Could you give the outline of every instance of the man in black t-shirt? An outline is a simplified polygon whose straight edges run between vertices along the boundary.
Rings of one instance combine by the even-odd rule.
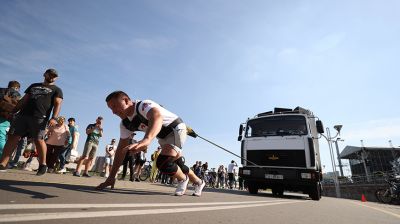
[[[11,125],[8,138],[4,150],[3,154],[0,160],[0,171],[5,171],[6,167],[11,155],[16,147],[19,140],[23,137],[28,136],[33,138],[39,157],[39,168],[36,175],[42,175],[47,172],[46,157],[47,148],[44,139],[46,125],[53,126],[57,123],[56,120],[59,114],[63,98],[62,90],[54,84],[59,75],[55,69],[47,69],[44,74],[44,81],[41,83],[35,83],[31,85],[26,89],[24,97],[18,103],[13,112],[18,114]],[[51,112],[53,117],[50,118]]]

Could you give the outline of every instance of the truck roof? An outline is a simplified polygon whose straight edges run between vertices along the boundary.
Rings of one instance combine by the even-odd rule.
[[[277,108],[279,107],[274,108],[274,111],[270,111],[257,114],[255,117],[255,118],[267,116],[273,115],[288,114],[304,114],[309,116],[313,116],[313,114],[310,110],[297,106],[297,107],[293,109],[287,108]]]

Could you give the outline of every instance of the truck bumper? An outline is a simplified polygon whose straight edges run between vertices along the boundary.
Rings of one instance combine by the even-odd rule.
[[[239,168],[239,175],[245,182],[255,184],[261,188],[272,188],[278,186],[288,190],[299,191],[305,191],[319,182],[322,178],[321,172],[311,169],[275,168],[248,167],[247,167]]]

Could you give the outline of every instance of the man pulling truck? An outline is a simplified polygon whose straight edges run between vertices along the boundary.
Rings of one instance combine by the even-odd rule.
[[[99,185],[96,189],[103,189],[108,186],[114,187],[115,181],[115,177],[118,168],[121,164],[125,154],[128,150],[134,153],[146,150],[154,138],[157,138],[162,149],[156,163],[161,172],[169,175],[175,178],[179,181],[178,186],[175,192],[176,196],[184,196],[189,180],[194,183],[195,188],[193,196],[201,196],[202,190],[205,186],[205,182],[198,178],[184,163],[182,155],[182,147],[188,134],[186,125],[177,115],[167,110],[155,102],[150,100],[145,100],[141,101],[131,100],[127,94],[121,91],[115,91],[107,96],[106,101],[108,106],[112,111],[116,115],[122,119],[120,125],[120,140],[118,145],[113,167],[110,175],[105,182]],[[140,131],[145,132],[143,139],[133,144],[129,144],[129,136],[135,131]]]

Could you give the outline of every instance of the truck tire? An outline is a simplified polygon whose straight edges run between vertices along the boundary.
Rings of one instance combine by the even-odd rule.
[[[272,191],[273,196],[280,197],[282,197],[284,193],[284,189],[281,187],[274,187],[273,186]]]
[[[248,190],[250,194],[257,194],[258,192],[258,186],[254,183],[249,183],[248,186]]]
[[[321,184],[318,182],[316,183],[312,186],[310,190],[309,197],[313,200],[319,201],[321,197]]]

